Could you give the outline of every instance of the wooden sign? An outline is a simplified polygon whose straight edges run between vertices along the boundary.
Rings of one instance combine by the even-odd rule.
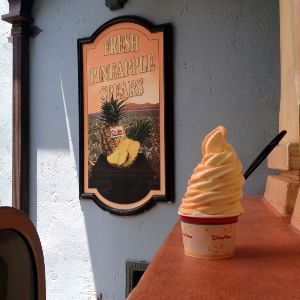
[[[167,24],[156,26],[143,19],[135,17],[122,17],[111,20],[96,30],[90,38],[78,39],[80,139],[80,199],[92,199],[101,207],[113,213],[124,215],[132,214],[143,211],[156,201],[173,201],[173,153],[172,100],[171,96],[172,84],[171,59],[171,25]]]

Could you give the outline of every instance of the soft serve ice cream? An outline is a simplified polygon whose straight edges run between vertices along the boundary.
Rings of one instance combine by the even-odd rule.
[[[242,174],[242,165],[233,148],[225,139],[227,135],[226,127],[220,126],[210,132],[205,138],[202,144],[202,153],[203,157],[201,163],[197,165],[188,183],[187,190],[182,200],[182,203],[179,209],[179,213],[185,215],[193,215],[197,216],[206,215],[240,215],[243,211],[240,203],[243,193],[244,178]]]

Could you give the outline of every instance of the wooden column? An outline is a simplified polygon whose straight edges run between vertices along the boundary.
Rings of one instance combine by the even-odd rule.
[[[287,130],[287,134],[280,144],[274,150],[268,158],[268,164],[269,168],[279,170],[279,174],[274,176],[269,176],[267,180],[266,189],[264,197],[281,215],[287,216],[293,213],[300,185],[300,88],[300,0],[280,0],[280,36],[281,68],[281,92],[279,122],[279,130]]]
[[[29,46],[30,26],[32,22],[31,11],[33,0],[9,0],[9,13],[2,16],[3,20],[12,24],[11,30],[13,46],[13,150],[12,159],[13,163],[12,174],[12,195],[13,207],[20,209],[28,214],[29,206]]]

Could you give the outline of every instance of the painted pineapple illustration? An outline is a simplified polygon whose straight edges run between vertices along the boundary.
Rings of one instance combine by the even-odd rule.
[[[104,101],[101,105],[101,116],[100,120],[104,122],[104,126],[102,128],[101,137],[100,141],[103,153],[107,155],[111,154],[117,147],[121,141],[122,137],[112,137],[111,131],[114,127],[119,125],[120,120],[126,115],[125,108],[126,107],[125,100],[119,100],[111,98],[110,100]]]
[[[119,145],[112,154],[107,157],[107,161],[113,166],[121,168],[125,168],[131,166],[135,161],[137,157],[142,143],[150,136],[151,132],[151,126],[150,122],[146,119],[141,118],[134,121],[127,131],[127,137],[122,138]]]

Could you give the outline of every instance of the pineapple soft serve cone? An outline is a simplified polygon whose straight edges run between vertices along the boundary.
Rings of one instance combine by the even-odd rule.
[[[243,210],[240,203],[243,192],[244,178],[242,174],[242,165],[233,148],[225,139],[228,131],[223,126],[219,126],[210,132],[205,138],[202,144],[202,151],[203,157],[201,163],[197,165],[188,183],[187,190],[183,198],[179,211],[184,214],[199,215],[239,215]]]
[[[223,126],[219,126],[208,134],[205,138],[202,144],[202,151],[203,157],[201,163],[197,165],[188,183],[187,190],[183,198],[179,211],[181,222],[184,250],[186,255],[201,258],[214,259],[230,257],[234,255],[235,244],[236,224],[238,220],[238,216],[243,212],[240,202],[243,192],[244,178],[242,174],[242,165],[233,148],[225,139],[227,131]]]

